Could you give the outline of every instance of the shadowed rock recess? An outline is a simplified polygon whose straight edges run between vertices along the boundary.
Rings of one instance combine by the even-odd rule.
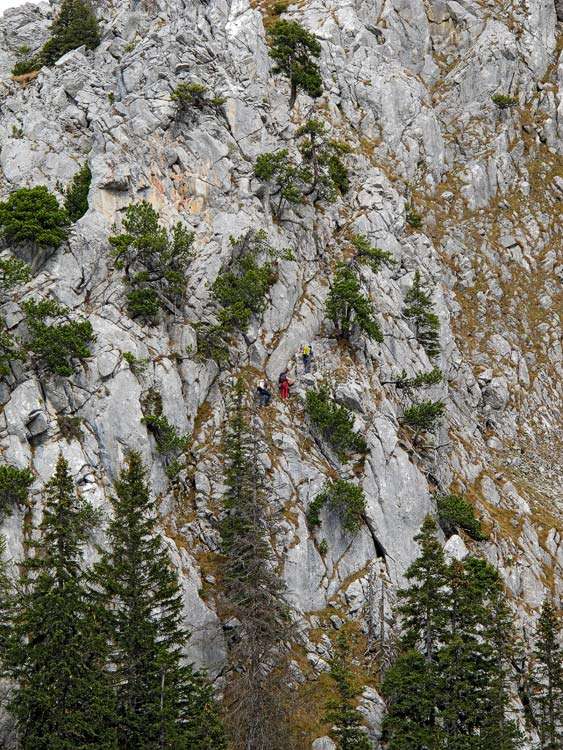
[[[477,542],[460,529],[444,530],[446,553],[459,560],[474,552],[499,568],[521,627],[528,633],[548,591],[557,594],[563,561],[561,479],[561,272],[563,101],[562,8],[552,0],[301,0],[283,10],[282,18],[298,22],[318,38],[324,92],[315,100],[300,91],[291,111],[288,79],[274,73],[265,30],[276,16],[271,0],[101,0],[94,4],[102,34],[97,49],[76,48],[27,81],[11,77],[17,49],[26,43],[34,53],[47,39],[56,8],[43,3],[10,9],[0,19],[0,201],[19,188],[44,185],[63,202],[65,189],[86,162],[92,172],[87,212],[73,224],[60,248],[35,254],[31,279],[9,291],[0,311],[10,334],[26,339],[24,300],[48,296],[68,308],[71,319],[88,318],[93,328],[92,356],[77,364],[69,378],[47,373],[32,358],[12,362],[0,385],[0,449],[2,463],[33,470],[29,503],[15,506],[3,521],[7,559],[21,559],[30,522],[41,518],[42,488],[62,451],[82,493],[109,514],[111,490],[128,449],[140,451],[158,501],[162,532],[180,573],[192,659],[220,683],[228,648],[218,601],[218,522],[224,488],[222,444],[233,382],[241,375],[252,398],[259,379],[271,382],[273,403],[251,415],[279,522],[272,542],[299,628],[294,667],[299,691],[317,683],[331,655],[331,640],[344,623],[366,637],[382,610],[391,630],[397,591],[419,549],[413,539],[427,514],[437,515],[437,494],[461,494],[473,507],[487,538]],[[130,314],[124,272],[117,267],[109,237],[121,233],[127,205],[148,200],[169,230],[179,221],[194,233],[185,300],[161,310],[154,325]],[[254,175],[256,157],[285,147],[297,155],[296,131],[310,118],[323,119],[331,138],[348,144],[349,190],[331,203],[309,194],[274,217],[275,192]],[[218,363],[198,353],[197,324],[217,322],[212,283],[229,265],[236,247],[230,240],[261,229],[267,233],[275,276],[262,312],[254,314],[245,332],[233,332],[226,361]],[[337,264],[352,261],[354,234],[390,253],[393,263],[354,263],[362,293],[371,300],[382,343],[354,328],[348,341],[338,336],[324,309]],[[353,416],[355,431],[366,439],[367,453],[342,463],[306,413],[306,392],[324,383]],[[314,528],[306,520],[307,509],[329,481],[340,477],[362,487],[367,505],[357,531],[346,530],[339,515],[326,503]],[[429,358],[404,307],[417,270],[431,295],[439,325],[439,355]],[[163,413],[179,435],[190,435],[174,478],[145,420],[147,393],[160,393]],[[406,408],[422,400],[443,401],[446,410],[433,431],[417,432],[402,420]],[[383,703],[374,683],[358,699],[374,742],[380,739]],[[180,82],[204,84],[212,104],[181,108],[171,95]],[[330,749],[321,696],[312,706],[310,746]],[[400,374],[411,377],[440,367],[444,379],[422,389],[397,386]],[[288,400],[278,398],[278,374],[287,368],[294,383]],[[3,239],[3,249],[29,261],[30,249]],[[311,373],[305,373],[301,354],[304,343],[313,347]]]

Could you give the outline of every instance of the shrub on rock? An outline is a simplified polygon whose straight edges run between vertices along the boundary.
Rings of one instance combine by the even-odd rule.
[[[9,465],[5,464],[0,466],[0,516],[8,511],[16,504],[22,504],[26,502],[28,497],[29,488],[34,479],[33,475],[29,469],[19,469]]]
[[[44,186],[37,186],[32,188],[22,188],[12,192],[5,202],[0,202],[0,229],[8,241],[16,243],[30,241],[41,247],[59,247],[67,237],[69,220],[66,212],[59,204],[56,197]]]
[[[42,49],[40,55],[41,62],[45,65],[52,65],[66,53],[83,45],[92,50],[96,48],[100,41],[100,32],[96,17],[90,4],[81,0],[63,0],[60,10],[51,27],[51,36]]]
[[[186,268],[193,255],[192,247],[194,236],[181,222],[177,222],[169,233],[161,223],[158,212],[146,201],[128,206],[123,223],[124,232],[110,237],[109,241],[113,248],[116,267],[124,272],[129,291],[127,296],[129,313],[133,317],[140,317],[150,322],[155,322],[160,310],[164,308],[176,311],[176,306],[182,303],[186,290]]]
[[[322,385],[317,389],[308,391],[306,395],[306,411],[313,426],[332,448],[340,460],[346,461],[355,453],[367,453],[367,445],[365,439],[353,430],[354,416],[345,406],[337,404],[331,396],[328,386]]]
[[[374,315],[373,307],[370,300],[361,290],[359,280],[356,273],[351,267],[344,264],[338,264],[325,307],[327,316],[335,325],[339,337],[349,339],[355,326],[372,339],[380,343],[383,341],[383,335]]]
[[[451,535],[455,533],[459,529],[463,529],[472,538],[477,541],[482,541],[488,538],[483,532],[479,520],[476,518],[474,509],[470,503],[461,496],[454,494],[445,494],[436,497],[440,526],[446,534]]]
[[[77,222],[88,210],[88,197],[92,176],[89,166],[86,162],[74,176],[65,194],[65,209],[71,222]]]
[[[91,323],[87,320],[69,320],[68,315],[68,308],[50,299],[38,301],[32,299],[24,302],[22,306],[26,314],[28,328],[30,335],[30,339],[27,345],[28,349],[35,354],[38,360],[46,369],[55,374],[67,377],[73,375],[75,371],[74,360],[82,361],[92,356],[89,346],[95,339]]]
[[[361,488],[347,481],[339,479],[325,485],[322,492],[316,496],[307,511],[307,521],[310,527],[320,526],[320,511],[325,506],[338,515],[342,523],[343,528],[351,533],[355,533],[359,530],[366,505],[365,496]]]

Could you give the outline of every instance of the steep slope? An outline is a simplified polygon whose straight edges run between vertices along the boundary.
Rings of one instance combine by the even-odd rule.
[[[214,554],[217,549],[216,519],[222,486],[220,447],[230,383],[241,371],[251,385],[265,375],[273,382],[287,365],[297,374],[293,397],[254,415],[268,448],[264,458],[283,520],[275,545],[294,607],[309,625],[318,628],[327,612],[365,624],[381,590],[389,612],[404,570],[416,553],[413,537],[426,514],[436,510],[432,492],[450,489],[466,494],[491,533],[488,542],[450,537],[446,548],[462,557],[470,546],[499,566],[525,625],[547,591],[561,582],[561,380],[560,297],[563,110],[562,9],[551,0],[375,0],[302,0],[283,15],[299,21],[321,39],[325,93],[317,102],[301,94],[290,112],[288,83],[272,74],[264,27],[274,3],[243,0],[115,2],[99,3],[104,38],[96,51],[74,50],[27,83],[10,78],[16,48],[25,42],[35,50],[45,41],[53,11],[45,4],[8,10],[0,21],[0,193],[3,199],[15,188],[43,184],[58,194],[86,160],[93,174],[87,214],[74,225],[69,242],[36,268],[34,278],[1,311],[12,333],[23,333],[22,298],[41,292],[88,316],[97,334],[93,356],[73,378],[43,377],[19,362],[1,385],[0,447],[4,462],[33,468],[36,491],[29,508],[16,508],[4,524],[9,556],[19,557],[30,518],[40,514],[39,491],[62,450],[85,492],[102,508],[128,448],[141,451],[161,500],[162,526],[182,574],[194,658],[218,675],[225,657],[224,635],[214,604]],[[113,265],[108,238],[127,204],[148,199],[169,226],[180,218],[195,231],[195,258],[187,270],[189,304],[151,328],[128,317],[122,275]],[[194,324],[210,315],[210,286],[233,251],[228,238],[262,227],[280,253],[266,311],[232,347],[227,368],[198,358]],[[349,143],[352,186],[345,199],[317,208],[307,201],[274,222],[267,192],[253,175],[256,156],[281,147],[294,148],[295,129],[315,113],[323,115],[335,137]],[[432,445],[422,450],[399,422],[408,399],[390,383],[404,368],[410,375],[433,366],[402,315],[403,300],[417,269],[435,285],[434,297],[441,324],[439,364],[446,380],[426,393],[447,403],[447,416]],[[345,255],[345,239],[358,231],[392,254],[396,264],[376,272],[362,266],[362,285],[372,298],[385,339],[381,346],[358,336],[348,348],[337,342],[323,312],[332,270]],[[351,408],[370,449],[363,468],[342,466],[313,435],[303,409],[305,389],[325,379],[334,386],[338,400]],[[304,513],[327,479],[336,473],[361,483],[367,499],[367,523],[355,537],[342,531],[337,519],[323,516],[322,533],[309,533]],[[164,412],[180,432],[193,435],[187,466],[174,487],[143,420],[141,401],[151,387],[161,392]],[[200,82],[226,101],[220,108],[181,118],[169,94],[179,81]],[[311,669],[321,669],[327,643],[303,638]],[[62,436],[59,416],[80,417],[80,438]],[[305,341],[315,350],[313,374],[304,375],[299,352]],[[136,376],[122,354],[149,360],[144,372]],[[368,706],[376,737],[379,699],[368,690]],[[515,97],[515,105],[501,110],[490,98],[497,93]],[[422,216],[422,227],[410,227],[406,215],[412,205]]]

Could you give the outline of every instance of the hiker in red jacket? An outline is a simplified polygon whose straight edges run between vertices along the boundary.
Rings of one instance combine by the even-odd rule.
[[[290,386],[293,385],[294,381],[289,379],[287,373],[287,369],[280,374],[278,379],[280,396],[283,399],[288,399],[290,392]]]

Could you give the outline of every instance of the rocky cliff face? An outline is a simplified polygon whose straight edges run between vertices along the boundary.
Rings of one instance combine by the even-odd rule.
[[[263,457],[284,521],[275,543],[295,612],[309,628],[351,618],[365,629],[375,590],[390,615],[395,590],[417,549],[412,540],[426,514],[435,511],[434,490],[463,491],[490,530],[490,540],[479,544],[455,535],[445,543],[452,556],[474,549],[499,566],[522,621],[527,625],[546,592],[559,582],[562,560],[560,472],[561,378],[560,307],[563,105],[562,6],[553,0],[304,0],[290,6],[284,17],[298,20],[321,39],[325,94],[317,103],[302,94],[289,112],[287,82],[272,75],[263,22],[273,3],[244,0],[105,0],[97,5],[104,37],[97,51],[73,50],[25,85],[10,78],[16,48],[25,43],[36,49],[46,40],[54,9],[44,3],[8,10],[0,21],[0,194],[41,183],[58,193],[86,160],[93,173],[88,212],[73,228],[69,242],[39,266],[33,278],[1,311],[13,333],[22,329],[21,300],[35,293],[48,294],[90,319],[97,335],[93,357],[73,378],[41,378],[19,363],[1,386],[0,445],[3,461],[32,468],[37,480],[30,508],[17,510],[3,523],[10,557],[21,556],[24,528],[41,513],[40,491],[61,450],[69,460],[81,490],[103,508],[127,448],[138,449],[151,469],[152,486],[159,498],[163,530],[182,575],[194,659],[219,674],[225,654],[223,628],[214,606],[213,552],[217,549],[216,515],[221,491],[220,444],[230,383],[240,371],[252,382],[265,375],[274,381],[286,365],[297,374],[293,397],[254,417],[268,448]],[[141,199],[149,200],[169,225],[181,218],[196,234],[196,257],[187,271],[189,298],[185,309],[154,327],[140,326],[125,314],[122,276],[113,266],[108,239],[125,206]],[[209,313],[210,287],[232,250],[228,239],[251,228],[265,228],[274,247],[293,250],[279,265],[265,312],[235,344],[226,370],[197,358],[194,324]],[[350,142],[352,187],[345,199],[318,210],[306,203],[274,223],[263,186],[252,177],[258,154],[287,145],[301,122],[320,110],[338,138]],[[327,514],[320,533],[310,534],[303,514],[329,475],[350,476],[313,436],[303,411],[304,390],[322,379],[332,382],[338,400],[352,409],[370,448],[364,467],[354,478],[366,491],[368,526],[351,537]],[[440,365],[447,379],[429,393],[447,403],[447,415],[431,449],[419,450],[398,422],[407,401],[389,381],[404,368],[410,374],[432,366],[400,312],[416,269],[433,282],[441,326]],[[340,235],[358,231],[392,254],[397,263],[376,273],[364,266],[361,283],[372,299],[385,337],[382,345],[357,339],[349,350],[338,345],[323,314],[330,270],[341,255]],[[151,386],[160,389],[165,414],[179,430],[193,435],[187,469],[173,488],[142,418],[141,399]],[[169,94],[179,81],[200,82],[226,101],[221,110],[179,120]],[[303,636],[303,672],[323,670],[328,653],[327,639]],[[381,701],[368,689],[364,706],[376,738]],[[312,343],[316,363],[311,376],[304,375],[298,350],[305,341]],[[64,439],[59,416],[81,417],[81,436]],[[145,372],[135,376],[122,353],[150,360]],[[422,215],[422,227],[410,228],[404,211],[411,202]],[[490,98],[499,93],[515,97],[517,105],[501,111]],[[329,544],[325,556],[318,551],[321,537]]]

